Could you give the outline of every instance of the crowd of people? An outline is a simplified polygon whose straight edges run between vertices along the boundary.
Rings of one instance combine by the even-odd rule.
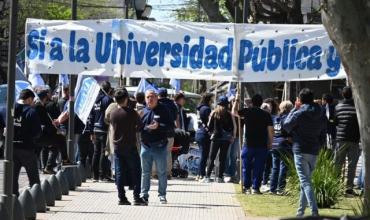
[[[158,178],[158,196],[160,203],[166,204],[167,180],[171,179],[173,160],[171,150],[176,143],[182,147],[182,153],[186,153],[190,143],[189,122],[185,108],[186,96],[180,92],[170,99],[165,88],[138,93],[134,97],[123,87],[113,89],[107,80],[101,84],[100,91],[86,124],[75,116],[76,152],[74,158],[70,158],[67,152],[66,135],[68,128],[68,88],[63,88],[63,94],[58,100],[53,97],[50,90],[36,90],[37,100],[34,92],[28,89],[22,91],[15,106],[14,119],[14,193],[19,195],[18,180],[21,167],[25,167],[31,185],[40,183],[39,168],[46,174],[53,174],[62,166],[78,162],[92,171],[92,182],[115,182],[120,205],[131,205],[126,196],[125,185],[133,190],[134,205],[148,205],[150,185],[153,177]],[[354,181],[357,164],[361,153],[360,144],[360,135],[351,88],[346,86],[342,92],[344,100],[335,106],[333,96],[326,94],[319,100],[314,100],[314,93],[309,89],[302,89],[294,104],[287,100],[282,102],[269,98],[264,100],[261,95],[256,94],[240,108],[240,98],[238,94],[233,98],[222,96],[217,98],[211,93],[204,93],[197,108],[198,126],[194,139],[201,153],[198,174],[194,180],[206,183],[212,182],[211,175],[215,175],[214,182],[223,183],[228,175],[227,181],[237,183],[242,182],[245,194],[261,194],[265,192],[275,195],[284,195],[288,170],[285,158],[293,157],[301,188],[297,216],[303,216],[307,205],[311,207],[311,211],[314,216],[319,214],[312,187],[311,178],[320,149],[325,148],[333,152],[338,169],[342,169],[348,157],[347,188],[346,193],[354,195]],[[242,172],[238,173],[237,162],[240,153]],[[5,128],[5,114],[2,110],[1,125]],[[214,170],[216,160],[219,167]],[[361,178],[358,185],[363,185]],[[242,138],[243,146],[239,145]]]

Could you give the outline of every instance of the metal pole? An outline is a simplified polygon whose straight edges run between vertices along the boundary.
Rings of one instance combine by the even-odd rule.
[[[248,23],[248,19],[249,13],[248,8],[249,10],[249,0],[244,0],[243,3],[243,23]]]
[[[75,76],[71,74],[70,76],[69,93],[70,94],[69,101],[69,105],[68,109],[69,113],[69,119],[68,134],[67,147],[69,159],[74,162],[74,141],[75,137],[74,132],[74,120],[75,116],[74,107],[74,95],[75,85],[76,79],[75,81]],[[77,20],[77,0],[72,0],[71,8],[72,10],[72,20]]]
[[[124,15],[125,19],[129,19],[129,0],[124,0]],[[124,80],[122,72],[122,66],[120,69],[120,74],[119,85],[121,88],[124,84]]]
[[[243,0],[243,17],[242,22],[244,23],[248,23],[249,9],[249,0]],[[244,106],[245,93],[244,86],[245,88],[245,83],[241,83],[241,99],[242,99],[240,103],[240,107],[243,108]]]
[[[239,172],[240,182],[241,192],[243,192],[243,181],[242,164],[241,153],[243,144],[242,141],[243,132],[242,130],[241,121],[240,117],[237,117],[238,134],[239,142],[239,153],[238,157],[239,163]],[[239,0],[235,0],[234,5],[234,23],[237,23],[239,14],[238,15],[239,5]],[[237,78],[237,93],[240,94],[241,84],[240,79],[240,75],[238,71]],[[239,107],[242,107],[240,106],[242,102],[240,99],[239,102]],[[238,97],[241,99],[242,99],[240,96]]]
[[[125,19],[129,19],[129,1],[131,0],[124,0],[125,6]]]
[[[9,220],[13,220],[13,149],[14,127],[14,111],[15,93],[16,55],[16,46],[17,36],[16,32],[17,26],[17,22],[18,0],[10,0],[10,19],[9,38],[8,59],[7,86],[7,99],[6,122],[6,129],[7,129],[5,149],[4,170],[4,175],[3,184],[4,186],[3,191],[2,200],[4,207],[7,211]]]

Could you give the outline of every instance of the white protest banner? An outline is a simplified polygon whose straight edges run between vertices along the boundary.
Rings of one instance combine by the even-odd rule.
[[[111,20],[55,21],[32,19],[28,19],[26,27],[26,63],[28,68],[47,73],[56,73],[67,72],[73,74],[100,75],[110,76],[122,74],[127,77],[150,78],[165,78],[231,81],[237,80],[240,75],[240,81],[249,82],[306,80],[346,78],[344,72],[341,68],[340,60],[322,25],[282,25],[217,23],[167,22],[140,21],[115,19]]]
[[[332,79],[345,78],[345,74],[344,70],[341,66],[340,59],[325,30],[322,25],[280,25],[272,24],[254,25],[236,24],[236,31],[237,47],[239,52],[238,59],[238,69],[240,76],[240,81],[252,82],[269,81],[283,81],[320,80],[328,80]]]
[[[99,85],[95,79],[91,77],[89,77],[83,80],[76,98],[74,108],[75,112],[80,119],[85,125],[86,123],[89,115],[98,95],[100,90],[100,86]]]

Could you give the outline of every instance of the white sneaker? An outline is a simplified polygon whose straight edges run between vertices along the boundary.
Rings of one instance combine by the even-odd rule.
[[[160,203],[163,204],[167,204],[167,201],[165,196],[159,196]]]
[[[267,185],[262,185],[260,189],[261,192],[266,192],[270,191],[270,187]]]
[[[205,177],[200,181],[203,183],[210,183],[211,182],[209,177]]]

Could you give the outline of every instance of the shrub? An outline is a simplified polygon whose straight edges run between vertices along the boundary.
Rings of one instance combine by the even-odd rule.
[[[345,188],[342,178],[340,176],[340,170],[336,166],[334,162],[332,152],[325,150],[321,150],[318,156],[317,160],[316,167],[312,175],[312,183],[315,195],[319,208],[329,208],[338,203],[340,199],[343,195]],[[286,189],[289,196],[296,201],[299,198],[300,184],[295,167],[293,158],[285,158],[289,170]]]

